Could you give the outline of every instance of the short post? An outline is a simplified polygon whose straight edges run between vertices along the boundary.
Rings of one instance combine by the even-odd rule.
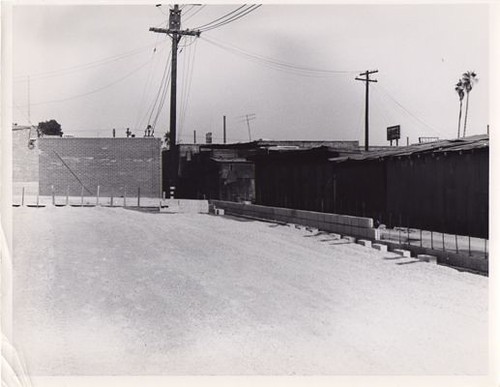
[[[84,188],[82,184],[81,189],[81,207],[83,207],[83,200]]]
[[[23,185],[22,190],[22,192],[21,205],[24,206],[25,188]]]
[[[409,218],[408,216],[407,231],[407,242],[409,246],[410,244],[410,223]]]
[[[469,232],[468,239],[468,248],[469,256],[473,255],[471,253],[471,239],[470,234]]]
[[[52,201],[52,205],[55,206],[55,194],[54,187],[55,186],[51,185],[51,191]]]
[[[113,201],[114,191],[112,188],[111,192],[110,205],[112,208],[113,206]]]
[[[444,232],[442,232],[442,237],[443,251],[445,251],[445,241]]]
[[[456,233],[455,234],[455,243],[456,251],[457,255],[459,253],[458,242],[458,237]]]
[[[100,189],[100,185],[97,186],[96,197],[96,206],[100,205],[99,204]]]
[[[69,204],[69,186],[67,186],[66,195],[66,206],[70,205]]]
[[[424,246],[423,245],[423,239],[422,241],[423,237],[423,233],[421,227],[420,230],[420,247]]]
[[[163,191],[162,194],[163,201],[164,200],[166,199],[166,191]]]
[[[433,232],[431,229],[431,249],[434,249],[433,244]]]
[[[124,197],[123,206],[125,207],[127,206],[126,201],[127,194],[126,187],[124,189]]]
[[[138,191],[137,202],[137,206],[140,207],[140,187],[138,187]]]

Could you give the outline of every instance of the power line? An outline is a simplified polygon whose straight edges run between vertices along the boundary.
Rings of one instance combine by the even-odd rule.
[[[188,68],[188,78],[186,86],[187,87],[183,109],[181,109],[181,119],[180,132],[181,134],[184,127],[186,114],[190,98],[191,85],[192,83],[194,69],[194,65],[196,57],[196,52],[197,44],[195,44],[192,50],[192,55],[190,61],[190,65]],[[197,42],[197,40],[194,41]]]
[[[431,130],[436,134],[438,134],[438,136],[442,136],[442,133],[438,130],[421,119],[411,112],[406,108],[398,101],[393,97],[391,95],[385,87],[381,86],[380,87],[381,89],[384,95],[385,95],[389,98],[406,113],[424,126]]]
[[[128,78],[146,66],[150,61],[149,59],[148,61],[142,64],[138,67],[133,70],[122,77],[104,86],[86,93],[84,93],[65,98],[35,103],[31,103],[31,106],[44,105],[42,104],[57,103],[64,102],[75,99],[94,94],[115,85],[120,82]],[[28,106],[26,105],[20,105],[23,106]]]
[[[160,85],[154,101],[151,107],[147,112],[149,112],[150,110],[148,121],[148,125],[151,124],[151,121],[156,105],[160,99],[160,96],[163,96],[167,87],[166,84],[165,80],[167,79],[168,70],[170,66],[170,61],[171,51],[165,65]],[[144,120],[141,120],[141,125],[143,121]]]
[[[197,27],[194,28],[196,29],[200,29],[206,27],[223,19],[233,14],[242,8],[243,8],[247,5],[245,4],[243,5],[228,13],[227,13],[220,17],[210,22]]]
[[[38,73],[28,75],[31,80],[38,80],[60,76],[66,75],[72,73],[85,70],[121,60],[140,53],[152,47],[156,47],[158,43],[156,40],[155,43],[151,44],[120,54],[79,65],[77,65],[61,69]],[[18,80],[14,82],[19,82],[26,81],[28,76],[17,76],[13,78]],[[164,43],[166,40],[160,43],[160,44]]]
[[[358,73],[360,70],[338,70],[324,69],[304,66],[282,61],[277,59],[250,52],[248,51],[229,44],[214,40],[213,38],[208,38],[205,36],[201,38],[207,42],[233,54],[241,56],[254,62],[279,71],[282,71],[298,75],[313,77],[325,77],[342,74],[349,74]]]
[[[151,109],[151,113],[147,124],[152,126],[153,130],[155,129],[166,99],[168,91],[168,87],[170,83],[171,79],[170,71],[171,67],[171,63],[170,61],[171,55],[169,55],[166,65],[164,73],[156,99]],[[151,119],[155,109],[156,108],[156,113],[152,122]],[[156,103],[159,105],[156,107]]]
[[[203,29],[201,29],[202,33],[213,29],[218,28],[233,22],[245,16],[261,7],[261,5],[254,5],[241,12],[226,20],[214,25],[212,25]]]
[[[207,6],[205,5],[201,5],[197,10],[190,15],[184,19],[184,23],[185,22],[189,20],[199,13],[202,10]]]
[[[156,50],[154,50],[152,54],[151,63],[146,81],[144,84],[143,91],[141,97],[140,103],[138,104],[139,108],[137,109],[136,118],[134,122],[134,126],[135,128],[139,128],[140,127],[141,121],[140,115],[143,107],[144,101],[146,95],[146,91],[150,86],[152,79],[154,57],[156,52]],[[157,36],[157,41],[159,38],[159,36]]]

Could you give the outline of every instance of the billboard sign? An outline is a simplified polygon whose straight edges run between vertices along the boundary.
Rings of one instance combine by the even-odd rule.
[[[389,141],[396,140],[400,139],[400,125],[395,126],[387,127],[387,140]]]

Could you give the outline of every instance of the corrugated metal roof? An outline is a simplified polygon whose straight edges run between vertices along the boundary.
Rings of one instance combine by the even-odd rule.
[[[331,158],[328,161],[339,162],[344,162],[350,160],[357,161],[372,160],[413,155],[427,153],[439,153],[465,151],[489,147],[489,135],[478,135],[459,139],[445,140],[428,143],[418,144],[396,148],[392,150],[371,151],[356,155]]]

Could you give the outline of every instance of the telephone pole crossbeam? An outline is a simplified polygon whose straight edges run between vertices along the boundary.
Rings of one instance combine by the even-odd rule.
[[[365,77],[363,78],[356,77],[355,80],[361,81],[365,82],[365,151],[369,151],[369,86],[370,82],[377,82],[377,80],[371,79],[368,77],[372,74],[378,73],[378,70],[374,70],[368,71],[368,70],[358,75]]]

